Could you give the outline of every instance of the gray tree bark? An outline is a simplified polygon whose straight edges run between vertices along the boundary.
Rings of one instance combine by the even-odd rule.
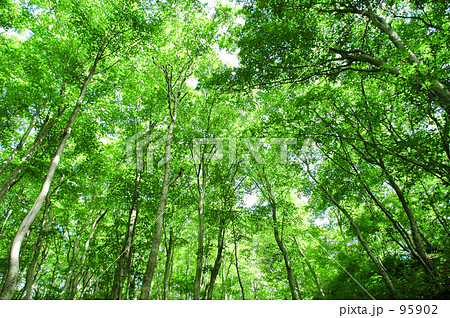
[[[165,170],[159,202],[156,215],[155,228],[153,235],[152,246],[145,274],[144,275],[140,298],[141,300],[145,300],[149,299],[152,282],[156,266],[157,258],[162,236],[162,230],[164,217],[164,213],[169,187],[177,177],[170,181],[171,161],[171,152],[173,132],[177,117],[177,111],[179,104],[187,94],[182,95],[183,86],[190,73],[190,68],[193,62],[192,58],[183,66],[184,72],[177,77],[180,78],[178,82],[173,83],[173,68],[171,65],[167,66],[160,66],[155,63],[163,72],[165,76],[167,88],[168,104],[169,112],[171,120],[168,128],[166,145],[165,150],[164,162]]]
[[[139,185],[141,176],[141,172],[136,171],[135,185],[132,204],[129,214],[127,229],[124,240],[118,263],[116,274],[114,280],[112,292],[111,299],[116,299],[120,300],[122,298],[122,294],[123,286],[124,282],[128,276],[129,268],[131,264],[132,252],[132,246],[134,241],[136,225],[138,216],[139,192]]]
[[[293,300],[298,300],[301,296],[297,293],[296,284],[292,271],[288,254],[283,242],[279,234],[277,216],[277,201],[272,191],[271,186],[264,171],[264,166],[261,175],[264,180],[266,187],[267,196],[269,200],[272,211],[273,228],[275,239],[284,259],[287,275],[289,286],[291,292],[291,296]]]
[[[370,258],[376,267],[379,273],[382,277],[392,297],[395,297],[396,291],[391,279],[385,268],[380,261],[371,251],[369,246],[362,235],[357,225],[349,212],[336,201],[327,188],[322,185],[314,176],[311,172],[307,163],[306,162],[307,172],[314,181],[323,191],[326,195],[332,202],[347,218],[359,241]]]
[[[78,289],[78,281],[86,260],[87,254],[89,250],[90,242],[92,239],[94,235],[97,226],[102,219],[106,214],[108,210],[104,210],[106,211],[102,213],[99,213],[97,217],[94,221],[91,227],[91,229],[88,237],[85,243],[83,252],[81,257],[80,264],[79,264],[75,273],[71,281],[69,295],[68,294],[68,299],[75,299]]]
[[[293,236],[294,241],[296,244],[307,265],[307,266],[311,273],[314,279],[314,281],[322,298],[326,297],[325,296],[322,285],[319,278],[316,273],[311,263],[306,256],[303,250],[297,240],[295,236]]]
[[[49,229],[50,228],[51,220],[47,220],[47,213],[51,203],[49,201],[47,195],[45,207],[42,218],[41,229],[35,248],[34,252],[33,257],[27,271],[26,278],[26,282],[20,299],[24,299],[29,300],[31,297],[33,286],[36,280],[35,277],[37,265],[41,254],[41,250],[44,242],[45,236]]]
[[[75,107],[70,117],[65,130],[61,139],[55,155],[52,160],[40,192],[34,204],[20,225],[15,237],[12,243],[8,260],[8,274],[0,296],[0,299],[12,299],[17,289],[17,283],[19,271],[19,259],[20,251],[23,239],[26,233],[30,228],[43,204],[45,198],[49,192],[52,180],[57,168],[66,144],[71,132],[77,116],[82,104],[88,85],[93,77],[98,63],[105,49],[108,42],[106,40],[97,55],[88,76],[85,80],[82,87],[81,92]]]

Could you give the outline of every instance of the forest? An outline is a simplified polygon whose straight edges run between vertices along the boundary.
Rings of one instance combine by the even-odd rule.
[[[126,300],[299,300],[450,299],[450,2],[421,0],[0,0],[0,300],[73,300],[93,299]]]

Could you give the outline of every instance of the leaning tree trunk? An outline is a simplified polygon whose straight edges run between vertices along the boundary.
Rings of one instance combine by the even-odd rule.
[[[431,77],[429,73],[425,70],[418,71],[418,67],[420,62],[416,55],[406,46],[403,40],[387,22],[385,19],[375,13],[372,6],[368,0],[365,0],[368,9],[363,12],[368,17],[372,24],[388,37],[390,41],[407,59],[408,63],[416,68],[419,76],[417,80],[418,84],[424,84],[425,81],[421,79],[428,77],[427,79],[430,84],[430,90],[437,98],[447,113],[450,113],[450,93],[446,87],[441,82],[436,79]]]
[[[351,166],[354,172],[354,175],[358,178],[361,183],[363,187],[370,197],[378,207],[390,221],[393,225],[404,241],[407,247],[405,247],[398,243],[403,248],[411,253],[411,255],[419,261],[422,266],[424,266],[425,270],[428,271],[427,262],[423,258],[425,251],[419,252],[417,246],[414,242],[414,235],[412,239],[410,235],[404,228],[401,223],[396,220],[392,214],[377,197],[371,190],[369,186],[361,175],[359,171],[352,160],[348,152],[345,148],[342,142],[341,143],[345,152],[345,158],[343,157]],[[398,189],[401,193],[401,197],[403,196],[402,192],[399,189],[392,177],[387,170],[381,157],[378,154],[378,160],[375,161],[370,159],[365,155],[363,153],[363,158],[368,162],[378,165],[388,177],[389,184],[397,186]],[[417,227],[417,224],[412,213],[407,214],[408,218],[412,217],[412,223],[409,224],[415,224]],[[419,250],[422,243],[419,240]],[[414,229],[410,232],[414,233]],[[372,138],[373,142],[375,140]]]
[[[432,273],[433,266],[427,254],[420,235],[420,229],[416,219],[403,193],[403,192],[397,184],[392,176],[388,171],[380,157],[379,164],[380,168],[382,169],[388,180],[389,185],[393,188],[407,216],[410,223],[410,227],[413,241],[417,253],[420,257],[422,265],[428,273]]]
[[[19,143],[12,152],[3,162],[0,167],[0,176],[6,168],[9,163],[13,160],[15,156],[23,147],[36,122],[39,115],[39,113],[36,113],[31,122],[27,130],[23,136],[22,137]]]
[[[52,160],[40,192],[34,204],[20,225],[15,237],[12,243],[8,260],[8,272],[5,283],[3,287],[0,299],[12,299],[16,291],[19,272],[19,259],[20,251],[23,239],[26,233],[30,228],[43,204],[45,198],[49,192],[52,180],[55,173],[67,141],[70,135],[77,116],[82,106],[83,101],[88,85],[93,77],[98,63],[102,56],[108,42],[106,40],[98,53],[88,76],[85,80],[82,87],[81,92],[74,109],[70,117],[65,130],[61,139],[55,155]]]
[[[41,251],[44,241],[45,236],[50,226],[51,220],[46,220],[47,216],[47,212],[50,206],[47,196],[45,208],[44,210],[40,233],[36,244],[32,260],[28,268],[26,276],[26,282],[20,299],[24,299],[28,300],[31,298],[32,290],[35,280],[35,274]]]
[[[306,256],[303,250],[297,240],[295,236],[293,236],[294,241],[296,244],[298,248],[300,253],[303,257],[314,279],[315,283],[322,298],[326,297],[325,296],[322,285],[319,278],[316,273],[312,265]]]
[[[299,295],[297,294],[296,285],[293,276],[289,258],[287,252],[281,239],[279,235],[279,231],[277,225],[277,221],[275,204],[273,202],[272,205],[272,212],[273,212],[272,216],[274,225],[273,227],[275,239],[280,250],[283,256],[287,273],[289,285],[291,293],[292,298],[293,300],[297,300],[299,299]]]
[[[73,246],[72,255],[70,262],[69,263],[70,253],[70,249],[67,257],[68,259],[68,266],[66,278],[63,288],[59,295],[59,299],[65,299],[66,297],[67,292],[70,291],[71,287],[73,283],[73,277],[75,265],[76,262],[78,257],[78,247],[82,237],[82,235],[87,226],[89,222],[89,218],[85,220],[85,221],[82,225],[80,230],[77,232],[77,236]],[[89,211],[90,215],[92,211]]]
[[[382,277],[392,297],[395,297],[396,293],[396,289],[394,287],[391,279],[385,268],[379,259],[375,257],[371,250],[369,246],[362,235],[357,225],[349,212],[337,202],[335,198],[331,195],[327,188],[322,185],[314,176],[311,172],[307,163],[305,163],[307,170],[307,172],[313,180],[323,191],[326,195],[331,201],[347,218],[359,241],[370,258],[375,265],[379,273]]]
[[[156,215],[155,229],[153,235],[152,247],[144,276],[140,298],[141,300],[145,300],[149,299],[152,282],[156,266],[157,257],[160,245],[162,234],[163,219],[169,186],[170,167],[171,147],[171,141],[176,118],[174,113],[174,115],[169,126],[165,151],[165,171],[159,203]]]
[[[21,177],[26,169],[26,162],[31,158],[32,158],[39,148],[41,144],[44,139],[48,134],[56,123],[56,119],[63,113],[61,111],[56,118],[49,119],[48,121],[48,117],[41,127],[37,136],[36,136],[34,141],[20,160],[20,164],[11,171],[8,176],[3,182],[0,188],[0,202],[1,202],[10,189],[14,186]]]

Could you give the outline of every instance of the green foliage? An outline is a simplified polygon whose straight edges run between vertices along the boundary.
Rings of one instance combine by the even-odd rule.
[[[121,299],[139,299],[151,246],[165,168],[156,164],[164,155],[164,143],[152,150],[147,148],[156,138],[143,145],[143,170],[137,164],[137,144],[152,133],[166,134],[174,98],[167,83],[181,83],[178,113],[172,141],[170,181],[162,234],[150,299],[193,299],[199,229],[199,181],[205,173],[204,222],[201,298],[212,288],[212,299],[291,299],[293,286],[302,299],[449,299],[450,195],[450,109],[446,99],[449,85],[449,7],[443,1],[382,1],[369,7],[364,1],[254,0],[218,3],[213,9],[200,1],[64,0],[55,1],[0,1],[0,162],[6,166],[0,174],[0,186],[17,172],[0,203],[0,278],[3,284],[8,268],[8,253],[18,229],[37,196],[86,79],[100,50],[104,49],[60,161],[47,198],[21,246],[19,289],[14,298],[22,298],[28,270],[33,276],[32,299],[110,299],[119,270],[119,258],[127,254]],[[194,139],[212,138],[223,143],[223,156],[207,156],[219,150],[213,143],[200,146],[206,157],[200,170],[193,152]],[[232,68],[221,61],[220,53],[238,52],[240,67]],[[264,164],[256,161],[243,139],[255,144]],[[147,129],[147,133],[132,143],[132,158],[127,154],[130,138]],[[281,147],[272,138],[290,138],[298,141]],[[217,257],[220,265],[213,287],[210,281]],[[236,161],[230,160],[232,143],[236,141]],[[152,154],[155,160],[152,174],[146,160]],[[370,11],[390,28],[374,23]],[[29,125],[34,125],[28,137],[21,142]],[[131,235],[130,253],[123,247]],[[391,281],[396,293],[389,293],[387,281]],[[36,152],[30,152],[38,139]],[[19,38],[12,31],[28,36]]]

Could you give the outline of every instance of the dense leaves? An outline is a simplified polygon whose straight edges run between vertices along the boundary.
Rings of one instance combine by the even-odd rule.
[[[450,130],[449,55],[450,7],[442,1],[376,1],[250,0],[233,2],[96,0],[35,1],[0,1],[0,275],[3,299],[448,299],[450,291]]]

